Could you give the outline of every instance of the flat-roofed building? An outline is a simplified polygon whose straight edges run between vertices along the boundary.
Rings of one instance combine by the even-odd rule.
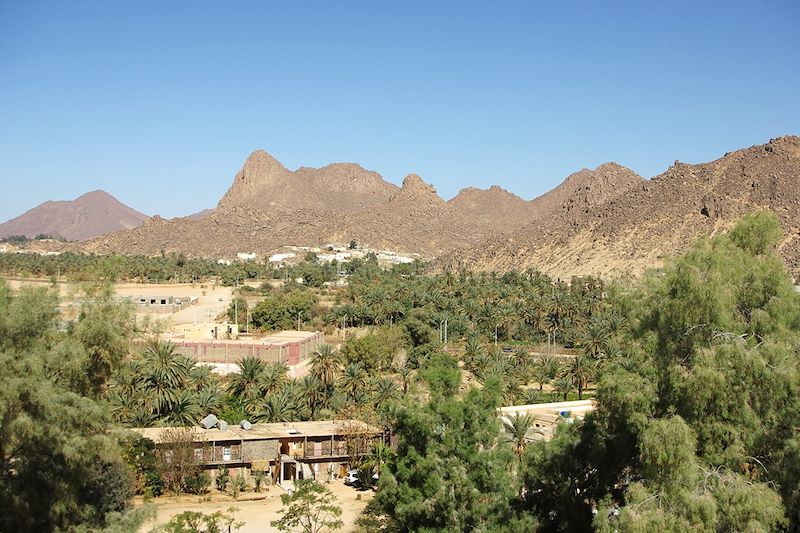
[[[384,441],[383,430],[353,419],[276,423],[229,425],[209,429],[199,426],[188,428],[195,447],[195,457],[213,477],[224,464],[234,475],[240,473],[247,477],[259,470],[267,472],[275,482],[285,486],[298,479],[308,478],[325,479],[332,473],[343,477],[353,459],[370,452],[375,443]],[[154,442],[158,450],[168,450],[175,428],[160,427],[156,428],[136,428],[131,431]]]
[[[539,440],[549,440],[553,435],[558,423],[571,423],[584,418],[586,414],[594,410],[594,400],[571,401],[546,403],[501,407],[498,411],[498,415],[504,423],[504,430],[508,433],[506,426],[513,420],[516,415],[529,415],[532,419],[532,426],[526,434],[526,440],[530,441]]]
[[[290,371],[293,377],[302,377],[305,370],[304,363],[324,340],[322,332],[302,331],[283,331],[262,337],[242,339],[242,338],[228,340],[221,336],[217,339],[194,339],[171,335],[169,339],[175,345],[178,352],[194,359],[200,364],[206,364],[214,367],[215,371],[224,375],[238,370],[236,363],[246,357],[255,357],[271,363],[284,362],[290,366]]]
[[[239,326],[236,324],[230,324],[226,323],[204,323],[184,324],[176,327],[175,329],[184,339],[191,340],[236,340],[239,334]]]

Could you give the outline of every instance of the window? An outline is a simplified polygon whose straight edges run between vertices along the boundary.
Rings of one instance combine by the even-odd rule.
[[[231,446],[224,446],[223,449],[223,460],[226,461],[230,461],[232,458],[232,450]]]
[[[199,461],[197,462],[202,462],[203,460],[203,448],[195,448],[194,451],[195,460]]]

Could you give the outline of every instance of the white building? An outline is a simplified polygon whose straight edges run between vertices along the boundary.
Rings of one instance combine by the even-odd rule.
[[[272,255],[267,259],[271,263],[282,263],[287,260],[295,258],[296,254],[292,252],[285,253],[277,253]]]

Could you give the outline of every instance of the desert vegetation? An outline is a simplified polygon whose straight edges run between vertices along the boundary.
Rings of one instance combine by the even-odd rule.
[[[775,250],[781,234],[775,217],[760,213],[743,218],[731,232],[695,243],[688,252],[638,280],[609,284],[594,278],[554,280],[535,271],[499,275],[462,272],[424,273],[417,264],[385,270],[369,259],[351,266],[346,287],[319,288],[295,282],[239,293],[242,300],[257,300],[250,312],[237,317],[265,330],[284,325],[267,317],[282,306],[307,305],[305,321],[328,331],[330,340],[310,356],[308,376],[293,380],[284,364],[244,358],[235,372],[224,378],[178,353],[172,344],[135,331],[131,307],[116,300],[102,278],[86,285],[76,320],[60,321],[55,290],[0,287],[0,414],[2,530],[114,529],[138,519],[131,495],[207,491],[211,482],[177,446],[167,466],[149,440],[130,436],[124,427],[173,426],[179,444],[181,430],[211,411],[227,420],[286,421],[356,418],[384,427],[396,436],[396,447],[375,446],[355,464],[368,485],[378,473],[377,491],[359,523],[364,530],[719,531],[795,531],[800,523],[797,424],[800,408],[800,300]],[[497,407],[588,396],[595,398],[597,408],[581,422],[560,425],[552,440],[529,442],[530,419],[520,415],[501,425]],[[339,525],[337,509],[325,491],[310,483],[302,496],[318,503],[331,527]],[[299,498],[285,500],[287,516],[274,527],[294,527]],[[235,479],[222,477],[228,491],[251,490]],[[207,518],[186,515],[179,520],[201,522]],[[311,257],[297,268],[315,268]],[[234,520],[226,514],[208,520]]]

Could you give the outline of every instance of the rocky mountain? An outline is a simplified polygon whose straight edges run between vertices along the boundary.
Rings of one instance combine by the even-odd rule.
[[[302,167],[294,171],[288,169],[265,151],[259,149],[250,155],[215,209],[188,217],[166,220],[156,216],[142,227],[93,240],[81,247],[86,250],[101,253],[111,252],[124,253],[157,254],[161,252],[182,252],[190,255],[210,257],[226,257],[244,250],[254,250],[265,253],[285,245],[317,245],[328,241],[333,228],[337,228],[339,217],[344,217],[388,203],[400,190],[397,186],[387,182],[378,174],[351,163],[332,164],[321,168]]]
[[[563,211],[568,213],[574,211],[587,210],[610,201],[634,188],[643,184],[646,180],[631,170],[616,163],[604,163],[595,169],[583,169],[570,175],[557,187],[535,199],[531,202],[536,219],[542,219],[557,216]]]
[[[47,201],[15,218],[0,225],[0,238],[12,235],[23,235],[32,238],[41,233],[70,240],[80,240],[138,226],[146,220],[147,216],[123,204],[105,191],[97,190],[83,195],[71,201]]]
[[[529,202],[498,186],[494,185],[485,190],[473,187],[464,188],[454,197],[447,202],[449,207],[461,213],[463,217],[480,223],[498,228],[509,229],[520,226],[526,221],[530,220],[536,215],[536,208],[533,202]]]
[[[447,266],[502,270],[535,267],[561,277],[584,274],[611,276],[637,275],[647,268],[661,265],[665,257],[683,252],[698,237],[709,236],[728,229],[742,215],[760,209],[770,209],[779,215],[786,235],[781,250],[788,267],[797,273],[800,266],[800,137],[789,136],[771,140],[769,143],[732,152],[713,162],[702,164],[688,164],[677,161],[666,171],[648,181],[641,181],[629,175],[627,169],[607,169],[603,174],[616,176],[631,185],[624,194],[612,194],[617,186],[614,181],[601,185],[590,179],[587,187],[577,187],[568,198],[561,200],[557,214],[549,221],[539,220],[474,247],[454,252],[444,259]]]
[[[274,158],[263,150],[257,150],[248,157],[241,171],[237,173],[231,186],[218,204],[218,209],[225,211],[240,207],[251,208],[265,213],[276,212],[316,211],[322,213],[347,213],[385,203],[398,191],[396,186],[383,180],[378,173],[366,170],[356,164],[348,163],[333,164],[320,168],[301,167],[295,171],[290,171]]]
[[[362,244],[392,249],[398,251],[420,253],[429,257],[437,255],[458,246],[465,246],[476,243],[464,229],[467,221],[459,212],[451,208],[437,193],[434,187],[424,181],[417,174],[410,174],[404,178],[401,189],[384,204],[363,210],[350,216],[339,217],[330,227],[330,241],[345,242],[352,238]]]
[[[800,268],[800,137],[781,137],[766,144],[732,152],[710,163],[692,165],[678,162],[659,176],[646,180],[619,164],[608,163],[572,174],[554,190],[528,202],[496,186],[485,190],[466,188],[447,203],[420,176],[409,174],[400,188],[384,181],[378,174],[353,164],[333,164],[318,169],[303,167],[292,172],[262,150],[251,154],[216,209],[199,218],[164,220],[156,216],[142,226],[82,242],[81,248],[88,251],[151,254],[181,252],[195,256],[228,257],[245,250],[264,254],[286,245],[318,245],[330,242],[346,243],[353,239],[370,247],[417,253],[435,260],[441,268],[506,269],[535,267],[562,278],[581,274],[636,275],[646,268],[660,265],[666,256],[681,252],[697,237],[727,230],[739,216],[757,209],[770,209],[779,214],[787,235],[781,249],[790,268]]]

